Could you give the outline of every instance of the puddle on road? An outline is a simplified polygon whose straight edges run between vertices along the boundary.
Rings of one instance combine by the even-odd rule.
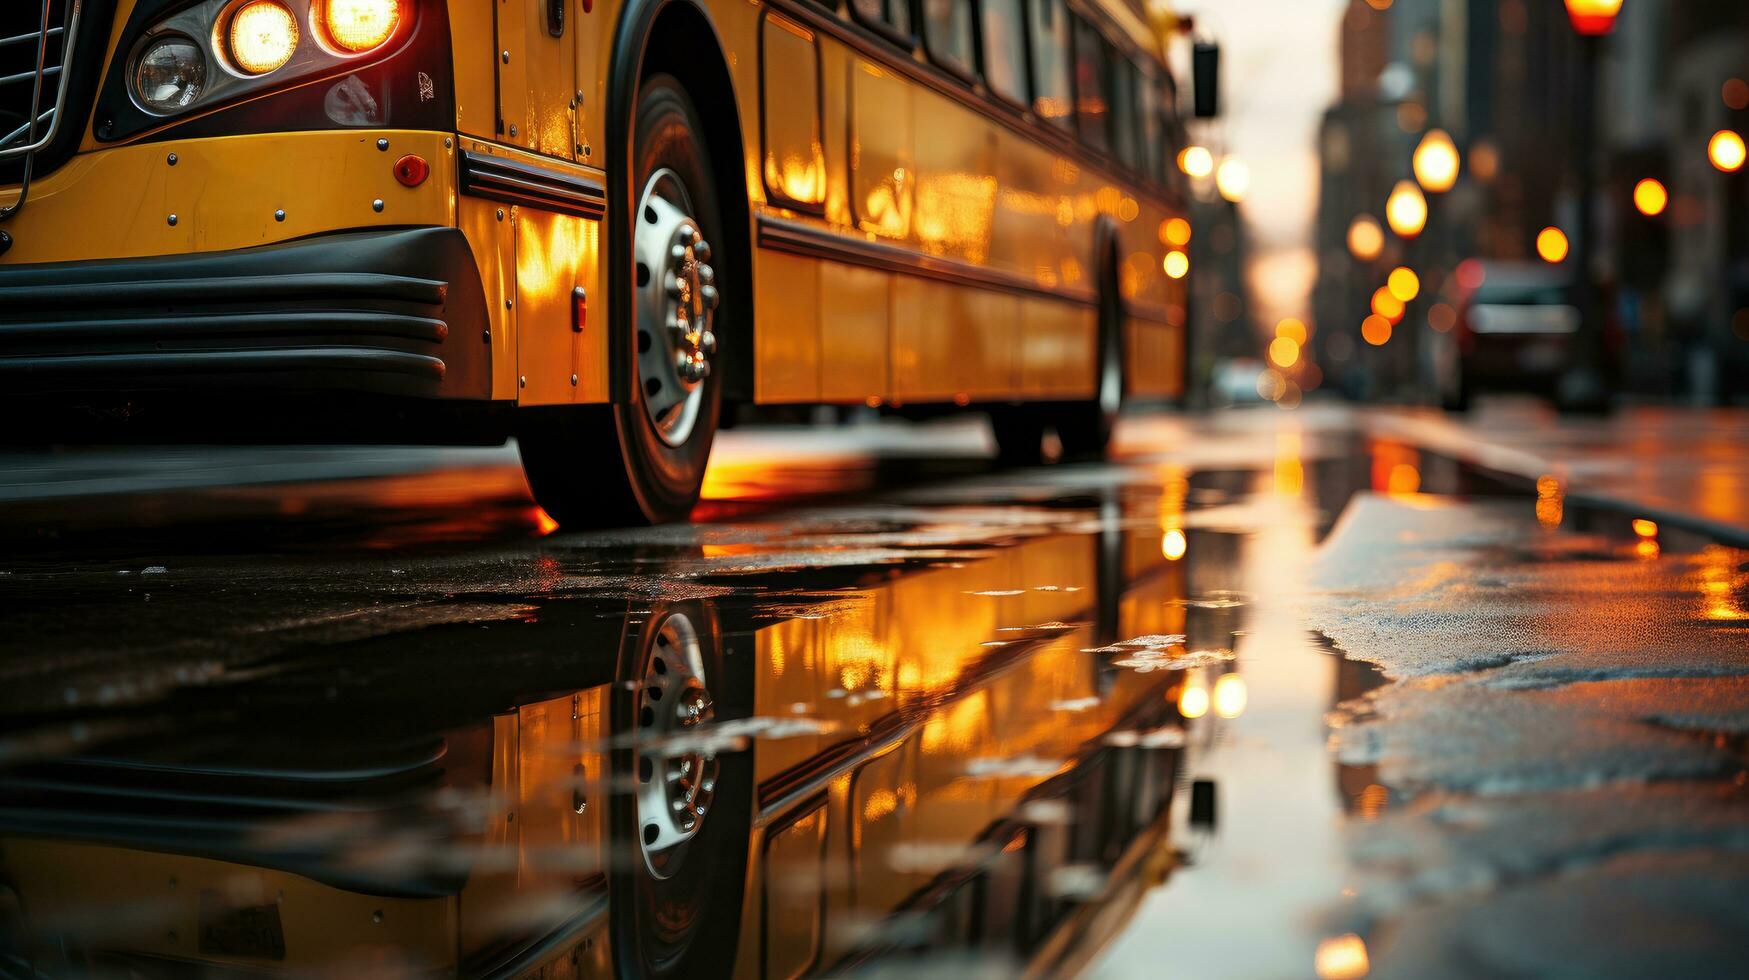
[[[1550,695],[1599,713],[1549,652],[1584,632],[1582,616],[1507,659],[1482,657],[1416,598],[1520,603],[1550,576],[1602,563],[1643,573],[1609,600],[1665,589],[1697,596],[1705,620],[1728,623],[1744,606],[1743,556],[1665,537],[1655,558],[1628,526],[1572,507],[1545,532],[1524,493],[1502,506],[1427,494],[1501,492],[1450,463],[1402,448],[1284,430],[1239,464],[1227,445],[1217,469],[1139,457],[1120,467],[1057,468],[904,489],[886,501],[637,533],[567,536],[401,560],[172,559],[148,587],[105,568],[25,569],[0,627],[42,639],[37,672],[13,664],[0,759],[0,931],[14,954],[49,976],[182,966],[289,973],[794,976],[799,974],[1356,976],[1444,962],[1436,911],[1507,881],[1527,881],[1526,902],[1578,853],[1607,855],[1595,879],[1669,886],[1633,855],[1653,846],[1749,850],[1742,808],[1727,795],[1742,745],[1669,730],[1743,731],[1720,676],[1656,677],[1610,700],[1615,716],[1584,719],[1644,748],[1652,715],[1685,763],[1657,787],[1584,784],[1528,794],[1441,782],[1440,753],[1416,737],[1464,716],[1498,732],[1511,697],[1546,713]],[[1338,550],[1356,491],[1381,562],[1346,562]],[[1608,805],[1616,822],[1581,842],[1550,828]],[[1497,685],[1483,707],[1466,700],[1477,671]],[[1642,654],[1636,647],[1588,660],[1592,672]],[[1707,887],[1729,888],[1730,860],[1714,863]]]

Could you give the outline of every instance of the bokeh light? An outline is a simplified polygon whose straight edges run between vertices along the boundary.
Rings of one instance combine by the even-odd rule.
[[[1183,279],[1189,272],[1189,259],[1187,253],[1176,249],[1169,252],[1163,260],[1163,269],[1166,275],[1173,279]]]
[[[1349,250],[1354,257],[1362,261],[1371,261],[1377,259],[1381,253],[1385,243],[1383,231],[1378,221],[1370,215],[1363,214],[1355,218],[1349,228],[1347,239]]]
[[[1406,311],[1406,305],[1387,287],[1381,287],[1372,295],[1371,308],[1374,314],[1384,317],[1394,324],[1401,320]]]
[[[1392,323],[1384,317],[1377,314],[1371,314],[1362,321],[1361,333],[1364,341],[1373,346],[1382,346],[1390,341],[1392,334]]]
[[[1292,339],[1295,343],[1304,346],[1309,336],[1309,331],[1305,323],[1297,318],[1290,317],[1282,320],[1277,324],[1276,331],[1277,337]]]
[[[1744,140],[1738,133],[1730,130],[1720,130],[1709,140],[1708,151],[1709,159],[1715,168],[1725,173],[1733,173],[1741,169],[1745,164],[1746,150]]]
[[[1292,367],[1299,360],[1300,352],[1300,344],[1291,337],[1278,336],[1269,345],[1268,352],[1270,361],[1278,367],[1283,369]]]
[[[1448,303],[1435,303],[1428,311],[1428,321],[1430,328],[1436,332],[1443,333],[1449,332],[1456,325],[1458,317],[1456,309]]]
[[[1414,271],[1406,267],[1398,267],[1391,272],[1388,278],[1387,288],[1391,294],[1404,303],[1412,301],[1420,294],[1420,279]]]
[[[1404,239],[1412,239],[1418,236],[1425,227],[1428,214],[1426,200],[1419,186],[1414,181],[1404,180],[1397,184],[1388,198],[1386,208],[1387,220],[1393,232]]]
[[[1161,551],[1164,558],[1173,562],[1183,558],[1187,550],[1187,539],[1183,530],[1176,528],[1172,528],[1165,531],[1162,537]]]
[[[1537,253],[1546,263],[1559,264],[1566,259],[1570,251],[1570,245],[1567,235],[1558,228],[1551,226],[1543,229],[1537,236],[1535,244]]]
[[[1194,178],[1205,178],[1213,172],[1215,165],[1213,155],[1207,148],[1194,144],[1182,150],[1178,157],[1178,165],[1183,172]]]
[[[1450,135],[1442,129],[1432,129],[1425,135],[1413,154],[1412,166],[1418,182],[1429,193],[1442,193],[1451,190],[1457,181],[1461,164],[1459,153]]]
[[[1174,217],[1164,223],[1161,237],[1164,243],[1176,247],[1182,247],[1188,244],[1192,237],[1192,227],[1189,221],[1181,217]]]
[[[1179,693],[1178,704],[1179,713],[1186,719],[1197,719],[1207,714],[1210,707],[1210,693],[1207,687],[1202,684],[1199,680],[1186,683]]]
[[[1648,216],[1656,216],[1664,212],[1668,204],[1668,192],[1664,185],[1656,179],[1647,178],[1639,181],[1633,189],[1633,199],[1637,210],[1642,214]]]
[[[1216,186],[1222,197],[1231,202],[1237,203],[1243,200],[1250,187],[1250,168],[1239,157],[1229,156],[1222,161],[1216,174]]]
[[[1215,713],[1221,718],[1230,720],[1240,717],[1248,703],[1248,687],[1243,677],[1236,673],[1229,673],[1221,676],[1216,680],[1213,690],[1213,705]]]

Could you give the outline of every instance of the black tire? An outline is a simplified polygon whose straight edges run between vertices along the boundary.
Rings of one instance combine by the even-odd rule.
[[[714,798],[695,835],[666,856],[659,873],[651,867],[640,841],[640,814],[636,792],[614,792],[610,812],[609,878],[613,958],[620,977],[657,978],[723,975],[734,962],[739,935],[753,811],[751,750],[717,753]],[[659,644],[664,625],[676,616],[686,620],[696,635],[716,723],[750,716],[753,702],[751,656],[729,656],[715,612],[706,602],[693,601],[657,606],[643,623],[628,628],[621,645],[617,683],[609,700],[609,715],[616,743],[613,772],[620,785],[634,785],[640,778],[640,748],[646,708],[665,706],[646,695],[644,679],[651,676],[653,658],[673,651]],[[663,773],[655,770],[650,777],[662,781]]]
[[[564,527],[621,526],[684,521],[696,505],[722,408],[721,373],[703,378],[701,403],[689,434],[679,445],[671,445],[659,435],[645,406],[645,388],[637,379],[638,319],[636,285],[627,283],[609,295],[624,315],[615,318],[616,328],[624,332],[609,342],[616,372],[626,372],[628,399],[614,404],[527,410],[518,431],[522,460],[537,503]],[[706,240],[734,248],[735,243],[725,236],[713,171],[698,112],[681,84],[670,75],[658,74],[642,81],[634,123],[634,189],[641,194],[651,175],[662,169],[673,171],[690,197],[691,215]],[[718,305],[712,329],[718,338],[748,336],[724,320],[731,303]],[[633,249],[634,228],[617,229],[616,248]]]
[[[1045,428],[1043,406],[1033,405],[1005,405],[992,408],[988,413],[997,449],[997,462],[999,466],[1032,466],[1043,462],[1043,438]]]
[[[1123,345],[1122,340],[1123,310],[1118,288],[1114,254],[1105,260],[1100,280],[1096,390],[1092,399],[1053,406],[1049,412],[1049,422],[1058,433],[1064,460],[1088,460],[1104,458],[1119,415],[1123,393]]]

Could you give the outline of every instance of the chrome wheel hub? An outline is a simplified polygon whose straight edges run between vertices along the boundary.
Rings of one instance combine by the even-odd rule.
[[[638,211],[634,241],[637,307],[637,364],[644,405],[654,429],[668,445],[681,445],[689,438],[696,423],[717,342],[712,329],[718,295],[710,262],[711,249],[692,214],[691,199],[675,171],[664,168],[652,174],[644,189]]]
[[[702,649],[697,629],[685,614],[670,614],[658,627],[642,679],[636,694],[638,715],[635,748],[638,832],[645,863],[653,876],[666,879],[677,868],[683,846],[697,834],[707,816],[714,797],[719,766],[713,750],[688,744],[685,736],[714,718],[714,704],[705,684]]]

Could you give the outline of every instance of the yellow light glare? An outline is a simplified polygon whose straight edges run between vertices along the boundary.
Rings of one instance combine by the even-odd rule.
[[[1632,520],[1632,529],[1637,536],[1644,538],[1655,537],[1658,533],[1658,525],[1652,520],[1640,518]]]
[[[1318,980],[1358,980],[1367,976],[1371,969],[1364,939],[1351,933],[1321,941],[1316,949],[1314,967]]]
[[[1749,154],[1742,136],[1732,130],[1721,130],[1713,135],[1708,146],[1709,159],[1715,168],[1723,172],[1732,173],[1742,169]]]
[[[1183,172],[1194,178],[1205,178],[1213,172],[1215,166],[1212,153],[1205,147],[1193,145],[1182,150],[1178,157],[1178,165]]]
[[[1185,252],[1178,250],[1171,250],[1163,260],[1163,269],[1166,275],[1174,280],[1184,278],[1189,272],[1189,258]]]
[[[1347,241],[1350,252],[1357,259],[1364,261],[1372,261],[1380,255],[1385,245],[1383,231],[1376,219],[1369,215],[1359,215],[1352,221],[1348,232]]]
[[[1633,192],[1633,199],[1637,210],[1645,216],[1652,217],[1663,213],[1668,205],[1668,190],[1659,180],[1648,178],[1639,181],[1635,186]]]
[[[1210,707],[1210,694],[1207,688],[1199,684],[1186,684],[1181,691],[1178,700],[1179,713],[1186,719],[1195,719],[1206,715]]]
[[[1406,310],[1405,304],[1387,287],[1380,287],[1372,296],[1371,307],[1374,314],[1384,317],[1394,324],[1401,320]]]
[[[1243,200],[1250,186],[1250,169],[1239,157],[1227,157],[1220,165],[1216,174],[1216,186],[1221,196],[1230,202],[1238,203]]]
[[[1398,267],[1391,272],[1388,278],[1387,288],[1392,295],[1403,303],[1407,303],[1413,300],[1420,294],[1420,279],[1414,271],[1406,267]]]
[[[299,34],[296,18],[287,8],[273,0],[252,0],[236,10],[231,20],[228,46],[231,59],[238,69],[250,75],[262,75],[278,69],[289,61],[297,46]]]
[[[1290,317],[1280,321],[1276,328],[1277,337],[1285,337],[1293,339],[1296,343],[1302,346],[1306,343],[1309,333],[1308,329],[1305,323],[1297,318]]]
[[[322,11],[328,38],[333,45],[345,52],[356,53],[366,51],[383,44],[394,34],[401,16],[399,0],[327,0]]]
[[[1389,319],[1377,314],[1372,314],[1365,318],[1362,324],[1361,331],[1362,337],[1370,346],[1382,346],[1390,341],[1392,334],[1392,325]]]
[[[1268,351],[1271,362],[1280,368],[1290,368],[1299,360],[1300,352],[1300,344],[1290,337],[1279,336],[1270,343]]]
[[[1570,250],[1570,243],[1564,232],[1552,226],[1543,229],[1537,236],[1535,245],[1538,255],[1547,263],[1558,264],[1565,260]]]
[[[1248,702],[1248,690],[1246,682],[1243,677],[1235,673],[1222,674],[1216,681],[1213,690],[1213,706],[1216,714],[1223,719],[1234,719],[1242,714]]]
[[[1185,533],[1181,529],[1173,528],[1166,530],[1162,537],[1161,549],[1163,557],[1171,561],[1177,561],[1185,556],[1187,549],[1187,539]]]
[[[1190,242],[1192,235],[1192,227],[1189,221],[1181,217],[1173,217],[1164,224],[1163,239],[1166,244],[1179,247],[1185,246]]]
[[[1452,189],[1458,178],[1461,162],[1457,149],[1449,134],[1439,128],[1428,132],[1413,153],[1412,166],[1417,180],[1426,191],[1433,193],[1443,193]]]
[[[1427,202],[1419,186],[1414,181],[1404,180],[1397,184],[1388,199],[1386,208],[1387,220],[1392,230],[1402,238],[1412,239],[1418,236],[1425,227],[1428,215]]]

